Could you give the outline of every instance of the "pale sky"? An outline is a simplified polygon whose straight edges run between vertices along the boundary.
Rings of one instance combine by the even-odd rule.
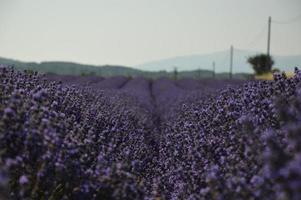
[[[272,16],[274,21],[289,21],[288,25],[272,23],[272,30],[271,53],[279,55],[292,55],[301,54],[301,0],[0,0],[0,57],[12,58],[27,61],[71,61],[90,64],[117,64],[131,66],[137,65],[145,62],[177,56],[209,53],[228,49],[232,43],[235,48],[253,50],[266,51],[267,26],[268,16]]]

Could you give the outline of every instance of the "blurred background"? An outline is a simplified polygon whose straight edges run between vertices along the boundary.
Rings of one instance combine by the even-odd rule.
[[[184,77],[201,78],[235,78],[244,79],[249,78],[256,74],[260,76],[268,74],[273,71],[286,71],[289,75],[296,66],[300,66],[301,60],[301,0],[254,0],[250,1],[232,0],[129,0],[125,1],[119,0],[51,0],[0,0],[0,63],[13,65],[18,69],[32,70],[50,74],[112,76],[142,76],[150,78],[156,78],[164,76],[178,78]],[[261,66],[259,72],[256,66]]]

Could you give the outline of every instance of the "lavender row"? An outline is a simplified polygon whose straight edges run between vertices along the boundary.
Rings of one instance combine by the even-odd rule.
[[[0,101],[0,150],[1,174],[8,175],[7,180],[1,178],[2,185],[7,182],[10,192],[10,197],[15,199],[140,199],[147,193],[144,184],[149,164],[152,160],[148,156],[152,155],[145,136],[149,134],[148,122],[151,116],[137,105],[136,101],[130,96],[116,93],[96,91],[92,88],[72,87],[63,86],[57,83],[44,81],[37,75],[17,72],[4,68],[0,68],[0,86],[1,90]]]
[[[181,110],[171,110],[173,117],[164,122],[164,131],[160,149],[160,187],[162,196],[168,199],[296,199],[301,199],[301,187],[300,148],[301,144],[300,135],[301,126],[300,119],[301,112],[300,89],[301,73],[296,69],[296,76],[290,80],[280,74],[275,75],[275,81],[251,82],[237,89],[229,88],[208,99],[201,100],[197,98],[189,104],[179,104]]]

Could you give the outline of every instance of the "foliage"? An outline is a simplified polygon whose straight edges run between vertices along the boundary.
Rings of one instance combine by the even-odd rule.
[[[252,65],[253,69],[257,75],[260,75],[271,71],[272,67],[274,63],[274,62],[271,56],[269,55],[264,54],[260,54],[248,58],[248,63],[250,63]]]

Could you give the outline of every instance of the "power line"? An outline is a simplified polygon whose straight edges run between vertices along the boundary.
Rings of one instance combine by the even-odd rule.
[[[246,45],[249,47],[253,47],[253,45],[257,42],[262,39],[262,35],[266,32],[266,27],[267,29],[266,24],[263,24],[265,25],[261,28],[260,32],[258,32],[251,42],[250,42]]]
[[[255,37],[246,45],[249,47],[254,47],[259,41],[263,39],[263,34],[267,31],[267,27],[265,23],[261,30],[255,35]],[[282,21],[275,20],[271,20],[272,23],[279,24],[290,24],[299,20],[301,20],[301,14],[295,17],[288,20]]]
[[[288,24],[293,23],[299,20],[301,20],[301,14],[300,14],[295,17],[288,20],[283,21],[273,20],[272,21],[273,23],[278,24]]]

